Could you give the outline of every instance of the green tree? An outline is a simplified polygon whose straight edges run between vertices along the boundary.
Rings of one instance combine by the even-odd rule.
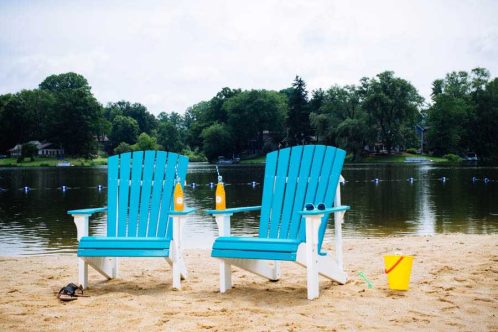
[[[233,146],[236,152],[241,152],[248,149],[254,149],[261,150],[264,142],[264,132],[268,132],[274,143],[280,142],[285,135],[285,118],[287,106],[286,99],[283,95],[273,91],[259,90],[252,90],[250,91],[244,91],[229,99],[225,102],[224,107],[228,118],[227,122],[228,128],[233,134]]]
[[[369,127],[368,117],[362,106],[361,96],[356,86],[351,85],[343,87],[335,85],[330,88],[324,95],[319,109],[312,113],[310,117],[312,125],[315,128],[317,136],[319,142],[331,145],[335,145],[345,149],[353,154],[354,161],[359,158],[364,146],[372,143],[375,132]]]
[[[471,79],[471,88],[474,93],[476,92],[483,91],[485,90],[490,79],[490,71],[484,68],[478,67],[473,69],[472,69],[470,77]]]
[[[185,140],[188,146],[192,149],[202,149],[203,145],[203,140],[201,134],[203,130],[210,126],[213,123],[207,119],[207,114],[209,111],[210,106],[210,102],[206,101],[203,101],[190,107],[186,111],[184,118],[186,128],[188,128],[186,132],[186,136]]]
[[[108,121],[112,122],[116,116],[120,115],[123,116],[127,116],[135,119],[139,127],[139,132],[144,132],[151,135],[153,130],[157,128],[157,120],[154,115],[148,112],[146,107],[139,103],[131,103],[127,101],[122,100],[114,103],[109,103],[106,107],[104,111],[105,117]]]
[[[162,119],[160,122],[159,127],[157,131],[157,135],[158,143],[163,146],[165,150],[173,152],[181,152],[184,147],[180,136],[179,131],[172,121]]]
[[[201,133],[207,128],[215,123],[227,123],[228,117],[224,105],[226,101],[239,94],[242,90],[225,87],[220,91],[209,101],[203,101],[187,109],[184,118],[185,131],[184,132],[180,130],[179,134],[182,139],[190,149],[194,150],[203,148],[203,139]]]
[[[226,125],[217,123],[215,123],[202,131],[201,135],[203,139],[203,151],[208,160],[212,162],[216,160],[218,156],[225,155],[231,155],[233,150],[232,140],[232,136]]]
[[[237,96],[242,91],[239,89],[231,89],[227,87],[223,87],[221,91],[218,92],[215,97],[210,100],[209,110],[207,114],[207,120],[211,123],[217,122],[222,123],[227,123],[228,117],[224,103],[231,98]]]
[[[132,146],[132,149],[136,151],[155,150],[160,150],[160,146],[157,143],[157,141],[155,137],[151,137],[146,133],[141,133],[137,139],[137,143]]]
[[[175,112],[169,114],[164,112],[163,112],[158,115],[159,125],[157,131],[157,135],[158,143],[162,146],[168,151],[177,152],[181,152],[185,147],[185,143],[187,136],[186,118]]]
[[[498,130],[498,77],[493,80],[485,85],[485,89],[479,96],[476,101],[476,115],[471,126],[473,142],[472,140],[472,148],[481,159],[498,161],[498,140],[496,137]],[[476,130],[472,130],[472,128],[477,128]]]
[[[338,146],[347,150],[352,153],[352,160],[355,161],[359,159],[366,142],[366,138],[369,132],[369,128],[367,124],[366,117],[361,116],[356,118],[347,118],[339,124],[336,130],[336,139],[338,143]]]
[[[128,144],[134,144],[137,140],[137,136],[139,132],[139,128],[138,124],[136,120],[128,116],[118,115],[113,119],[112,124],[112,128],[109,139],[110,139],[112,146],[117,146],[119,143],[124,142]]]
[[[460,98],[456,98],[449,95],[441,94],[435,97],[435,102],[429,112],[429,129],[428,133],[429,149],[437,155],[441,156],[450,153],[457,154],[461,149],[462,138],[465,136],[465,123],[468,123],[467,119],[469,105],[465,101]]]
[[[132,146],[127,143],[123,142],[122,142],[114,149],[114,153],[117,154],[119,154],[133,151],[133,150]]]
[[[485,158],[487,149],[482,149],[483,146],[487,146],[485,138],[489,130],[489,125],[494,123],[488,112],[490,105],[483,107],[486,99],[485,95],[489,96],[488,85],[490,76],[489,71],[483,68],[475,68],[469,73],[462,71],[448,73],[444,79],[438,79],[433,83],[432,104],[428,111],[428,124],[429,128],[428,137],[430,150],[437,155],[454,154],[462,154],[469,151],[479,151],[479,154]]]
[[[3,95],[0,95],[0,131],[2,137],[0,140],[0,153],[4,153],[13,146],[11,142],[7,139],[7,133],[10,129],[10,125],[8,122],[8,117],[5,112],[5,107],[9,102],[12,97],[12,94],[7,94]]]
[[[308,100],[305,82],[297,75],[292,85],[292,90],[289,91],[288,103],[288,107],[287,128],[288,126],[287,140],[289,145],[304,144],[310,141],[312,132],[310,124],[310,110],[308,106]]]
[[[72,155],[81,155],[88,156],[96,152],[96,143],[95,138],[99,131],[99,124],[103,115],[101,106],[91,92],[91,88],[88,84],[87,80],[81,75],[73,73],[66,73],[58,75],[52,75],[46,78],[40,85],[40,90],[50,92],[54,99],[54,105],[52,110],[49,114],[47,124],[48,139],[63,146],[67,154]]]
[[[87,80],[82,75],[72,72],[61,74],[48,76],[39,86],[40,89],[52,92],[60,92],[70,90],[82,90],[85,92],[90,93],[91,88]]]
[[[309,107],[310,113],[314,113],[319,114],[321,113],[321,108],[324,104],[326,100],[326,93],[322,89],[312,90],[312,97],[309,102]]]
[[[379,139],[390,153],[395,146],[404,146],[408,140],[403,134],[409,128],[414,131],[419,106],[423,103],[423,98],[419,95],[417,91],[408,81],[394,76],[394,72],[387,71],[377,75],[376,78],[365,78],[361,80],[361,92],[363,100],[362,104],[369,117],[371,123],[376,127]]]
[[[49,129],[48,124],[50,113],[53,109],[54,99],[50,93],[42,90],[34,89],[36,90],[23,90],[8,98],[3,98],[3,104],[0,114],[0,124],[2,135],[0,151],[4,151],[18,143],[26,142],[32,140],[43,140],[47,138]]]
[[[22,145],[21,150],[21,155],[18,159],[17,161],[18,163],[22,162],[25,158],[30,158],[31,161],[34,161],[34,157],[37,155],[38,151],[38,149],[34,144],[30,143],[26,143]]]

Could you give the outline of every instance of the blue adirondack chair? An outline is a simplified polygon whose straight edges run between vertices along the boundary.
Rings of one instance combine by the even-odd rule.
[[[288,148],[273,152],[267,155],[263,189],[262,206],[257,206],[207,211],[214,216],[219,228],[219,236],[213,244],[212,257],[220,258],[220,291],[224,293],[231,288],[231,264],[274,281],[280,278],[280,261],[293,261],[307,268],[307,281],[308,299],[313,299],[319,296],[318,274],[343,284],[347,281],[347,275],[343,270],[342,247],[342,224],[344,215],[349,206],[341,206],[340,197],[340,188],[341,172],[346,152],[334,147],[308,145]],[[258,237],[246,237],[230,236],[230,216],[234,213],[261,210],[259,233]],[[334,213],[335,229],[335,258],[321,249],[328,218],[330,213]],[[317,205],[322,202],[326,207],[323,211],[315,209],[308,211],[303,208],[310,203]]]
[[[181,237],[182,223],[185,216],[195,210],[191,208],[173,212],[173,191],[176,180],[184,184],[189,158],[178,154],[161,151],[138,151],[113,156],[108,159],[108,207],[73,210],[67,212],[73,216],[77,228],[78,248],[79,282],[85,289],[88,285],[88,264],[108,279],[117,277],[118,257],[164,257],[172,267],[174,288],[181,289],[180,279],[188,276],[182,256]],[[88,236],[89,218],[93,213],[107,212],[107,236]]]

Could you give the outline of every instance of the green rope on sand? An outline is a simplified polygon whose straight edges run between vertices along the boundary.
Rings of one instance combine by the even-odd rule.
[[[373,284],[372,283],[367,277],[364,272],[358,272],[358,274],[367,284],[369,289],[373,288]]]

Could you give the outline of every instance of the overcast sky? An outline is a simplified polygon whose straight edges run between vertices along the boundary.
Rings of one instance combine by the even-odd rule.
[[[397,75],[410,81],[428,99],[432,81],[454,70],[469,70],[478,66],[489,68],[493,77],[498,76],[498,1],[290,1],[41,1],[14,1],[0,0],[0,94],[35,88],[48,75],[73,71],[81,74],[87,78],[97,99],[104,104],[110,101],[125,100],[142,103],[154,114],[174,111],[183,113],[187,107],[212,97],[223,87],[279,90],[289,86],[297,74],[304,79],[310,91],[317,88],[325,89],[334,84],[356,84],[362,76],[373,76],[384,70],[393,70]]]

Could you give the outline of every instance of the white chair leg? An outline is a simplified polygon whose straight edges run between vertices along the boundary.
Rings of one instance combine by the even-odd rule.
[[[172,278],[173,288],[176,289],[180,290],[181,288],[181,280],[185,280],[188,276],[188,273],[184,262],[182,257],[180,256],[175,256],[175,251],[173,248],[170,257],[165,258],[168,264],[171,266],[172,270]]]
[[[77,230],[77,237],[78,243],[83,236],[88,236],[88,232],[89,216],[87,215],[74,215],[74,222],[76,226]],[[84,258],[78,257],[78,275],[79,283],[85,290],[88,286],[88,264]]]
[[[307,279],[307,287],[308,299],[311,300],[317,298],[319,295],[318,261],[317,245],[318,243],[318,230],[321,220],[322,215],[317,215],[319,216],[306,217],[306,257]]]
[[[230,263],[222,259],[220,263],[219,269],[220,275],[220,292],[223,293],[232,288],[231,267]],[[231,231],[230,230],[230,218],[232,214],[219,214],[214,216],[218,227],[219,232],[219,236],[230,236]]]
[[[173,261],[172,268],[172,285],[173,289],[181,290],[181,276],[180,269],[179,265],[174,262]]]
[[[172,285],[173,289],[180,290],[181,288],[181,280],[184,280],[187,275],[187,272],[183,261],[179,255],[177,249],[175,249],[174,241],[172,241],[172,248],[170,252],[170,257],[165,258],[167,262],[172,268]]]
[[[223,260],[221,260],[220,265],[220,292],[223,293],[232,288],[231,268],[231,264],[230,264]]]
[[[111,274],[112,278],[116,278],[118,274],[119,261],[118,257],[115,257],[111,260],[113,260],[112,266],[113,265],[112,269],[112,273]]]
[[[274,261],[273,270],[273,276],[271,280],[274,281],[278,281],[280,279],[281,275],[281,266],[279,261]]]
[[[311,300],[319,296],[319,284],[318,271],[316,261],[316,251],[313,253],[313,249],[307,248],[307,289],[308,299]]]
[[[335,242],[335,254],[337,265],[341,271],[343,268],[343,257],[342,234],[342,224],[344,221],[345,210],[340,212],[334,212],[334,220],[335,230],[334,234]],[[344,182],[344,179],[341,174],[340,180],[338,184],[336,189],[336,193],[334,201],[334,206],[341,206],[341,182]]]
[[[79,283],[85,290],[88,286],[88,265],[86,261],[82,258],[78,258],[79,281]]]
[[[328,255],[324,256],[317,255],[317,266],[318,274],[322,276],[335,281],[341,284],[345,284],[347,280],[347,274],[343,270],[338,267],[335,259]],[[302,243],[299,247],[297,252],[296,263],[306,268],[307,268],[308,264],[307,255],[307,250],[306,243]]]
[[[187,272],[183,261],[182,254],[182,232],[184,217],[174,216],[173,219],[173,223],[172,240],[170,244],[170,260],[168,260],[172,267],[172,285],[174,289],[181,290],[181,280],[187,276]]]

